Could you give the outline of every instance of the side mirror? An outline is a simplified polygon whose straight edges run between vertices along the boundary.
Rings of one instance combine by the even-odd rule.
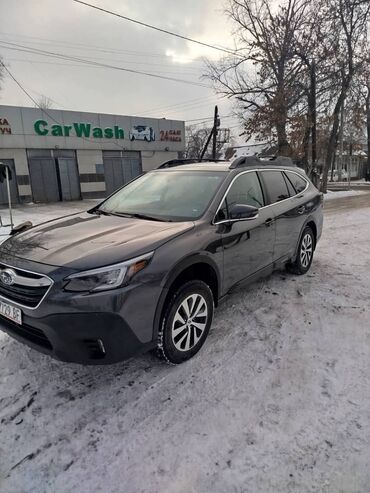
[[[229,210],[229,216],[230,220],[244,220],[256,218],[258,215],[258,208],[257,208],[253,206],[242,204],[234,204]]]

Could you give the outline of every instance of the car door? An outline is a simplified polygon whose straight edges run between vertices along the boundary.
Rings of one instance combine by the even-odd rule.
[[[264,170],[260,172],[261,179],[268,202],[268,208],[272,209],[276,225],[276,236],[273,255],[273,260],[278,261],[293,255],[297,244],[300,232],[306,217],[306,211],[303,194],[298,193],[286,174],[281,170]],[[307,186],[307,181],[302,178],[304,190]],[[299,174],[296,178],[300,178]]]
[[[275,236],[275,224],[269,208],[264,208],[265,200],[259,178],[255,171],[248,171],[239,174],[233,181],[221,204],[215,220],[221,229],[223,252],[223,268],[224,290],[228,291],[234,284],[250,276],[272,263],[272,259]],[[253,206],[259,209],[256,218],[228,221],[228,210],[234,204],[241,204]]]

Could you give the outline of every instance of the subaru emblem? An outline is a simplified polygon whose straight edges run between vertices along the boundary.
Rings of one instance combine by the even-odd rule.
[[[15,283],[16,275],[14,271],[10,269],[7,269],[0,271],[0,280],[2,284],[9,286],[13,285]]]

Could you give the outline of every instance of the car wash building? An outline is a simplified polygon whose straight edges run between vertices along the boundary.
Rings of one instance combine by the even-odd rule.
[[[85,198],[98,198],[106,196],[122,185],[141,173],[155,168],[164,161],[177,158],[185,146],[184,122],[172,120],[57,110],[7,106],[0,106],[0,161],[9,165],[12,171],[11,190],[13,203],[32,202],[39,203],[78,200]],[[0,183],[0,203],[6,203],[6,185]]]

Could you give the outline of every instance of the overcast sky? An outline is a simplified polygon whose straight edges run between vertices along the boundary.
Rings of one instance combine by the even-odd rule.
[[[75,3],[71,0],[0,0],[0,41],[60,53],[134,69],[209,85],[208,81],[200,78],[205,69],[201,57],[216,59],[221,56],[220,52],[142,27]],[[237,120],[227,116],[232,111],[229,101],[220,100],[211,88],[170,81],[98,67],[88,67],[77,62],[73,62],[7,49],[0,45],[0,54],[13,74],[36,100],[45,95],[53,101],[53,107],[74,110],[183,119],[188,121],[212,116],[214,104],[219,103],[223,126],[236,126]],[[163,0],[90,0],[95,4],[133,18],[212,44],[232,48],[231,26],[224,12],[225,0],[189,0],[183,1]],[[32,102],[7,75],[0,90],[0,104],[33,106]]]

